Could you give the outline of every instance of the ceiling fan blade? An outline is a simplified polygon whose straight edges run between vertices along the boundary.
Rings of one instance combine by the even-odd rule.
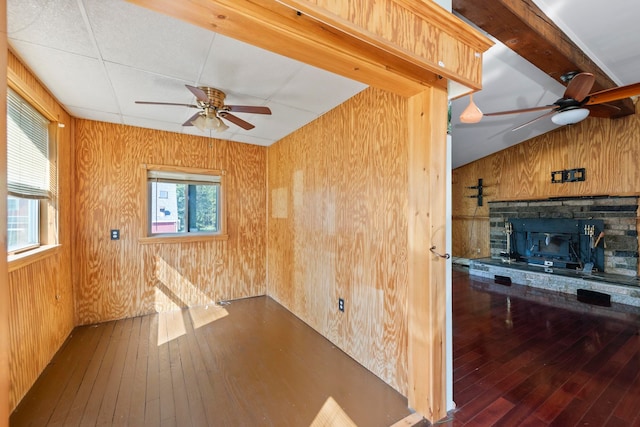
[[[253,129],[255,126],[243,120],[238,117],[226,112],[221,112],[220,115],[223,118],[230,121],[231,122],[244,129],[247,130]]]
[[[248,106],[228,105],[224,106],[230,110],[228,111],[244,113],[264,114],[268,114],[268,115],[272,114],[270,109],[268,107],[260,106]]]
[[[589,100],[584,104],[587,105],[601,104],[627,98],[633,96],[640,95],[640,82],[638,83],[632,84],[615,88],[608,89],[593,93],[589,95]]]
[[[590,73],[579,73],[574,76],[569,82],[567,87],[564,93],[563,98],[569,98],[573,99],[577,101],[581,101],[587,97],[592,88],[595,81],[595,77]]]
[[[609,118],[613,115],[618,113],[622,110],[618,107],[610,104],[596,104],[594,105],[588,105],[587,107],[590,111],[589,117]]]
[[[184,126],[193,126],[192,121],[193,121],[199,117],[202,113],[200,111],[192,116],[186,121],[181,125]]]
[[[524,109],[513,110],[497,112],[489,113],[485,113],[482,115],[487,116],[493,116],[513,114],[540,111],[552,109],[554,109],[558,107],[555,105],[547,105],[549,106],[544,106],[528,108]]]
[[[158,105],[179,106],[183,106],[193,108],[200,108],[199,106],[191,104],[174,103],[158,102],[137,101],[134,102],[137,104]]]
[[[197,99],[203,102],[209,102],[209,99],[206,93],[201,89],[200,88],[189,85],[185,85],[193,94]]]
[[[510,130],[512,131],[516,131],[522,128],[540,120],[547,117],[551,116],[557,112],[553,110],[552,110],[527,122],[516,127]]]

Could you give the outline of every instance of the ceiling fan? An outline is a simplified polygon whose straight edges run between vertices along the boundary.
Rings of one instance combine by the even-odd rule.
[[[196,104],[171,103],[161,102],[135,101],[136,104],[183,106],[191,108],[196,108],[201,110],[185,121],[181,126],[195,126],[202,131],[211,129],[222,132],[230,128],[220,119],[225,119],[246,130],[253,129],[255,126],[231,113],[271,114],[269,107],[259,106],[224,105],[224,101],[227,95],[222,91],[215,88],[202,86],[200,87],[185,85],[196,97]]]
[[[550,105],[521,109],[489,113],[483,114],[473,102],[472,97],[469,105],[460,116],[461,123],[478,123],[483,116],[494,116],[550,110],[544,114],[512,129],[514,131],[522,128],[546,117],[550,117],[553,122],[559,125],[573,124],[585,119],[590,114],[597,117],[607,117],[621,109],[606,103],[634,96],[640,95],[640,82],[633,84],[590,93],[595,81],[593,74],[582,72],[570,72],[560,78],[565,82],[569,82],[562,98]]]

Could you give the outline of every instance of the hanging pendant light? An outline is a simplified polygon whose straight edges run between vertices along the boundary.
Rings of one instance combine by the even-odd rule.
[[[483,115],[481,111],[473,101],[473,94],[470,95],[470,100],[469,104],[461,114],[460,117],[460,121],[463,123],[478,123],[482,119]]]

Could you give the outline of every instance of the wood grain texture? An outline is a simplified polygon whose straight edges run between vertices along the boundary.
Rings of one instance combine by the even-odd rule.
[[[8,276],[10,328],[10,369],[11,387],[9,407],[13,409],[35,381],[67,337],[74,325],[74,307],[72,285],[71,237],[73,212],[72,207],[73,182],[72,177],[72,143],[73,123],[71,118],[23,64],[9,51],[8,58],[9,79],[31,100],[37,100],[38,107],[46,109],[46,113],[67,126],[57,129],[57,162],[58,190],[52,205],[57,211],[58,242],[60,246],[48,256],[11,271]]]
[[[195,427],[260,426],[350,426],[387,427],[410,413],[405,398],[270,298],[258,297],[235,301],[223,307],[199,307],[149,315],[76,328],[64,346],[11,416],[11,426],[66,427],[83,426],[191,426]],[[178,329],[182,330],[168,341],[158,339]]]
[[[446,158],[447,96],[446,90],[435,88],[410,98],[407,119],[409,128],[408,149],[408,319],[408,405],[434,423],[446,416],[446,363],[445,358],[446,290],[446,260],[430,251],[432,247],[436,253],[446,253],[446,208],[447,190],[446,186],[447,166]]]
[[[4,255],[0,261],[0,426],[5,427],[9,425],[10,406],[9,402],[10,394],[10,356],[9,297],[7,261]],[[5,82],[7,77],[7,40],[6,1],[0,4],[0,80]],[[2,102],[0,108],[0,171],[7,171],[7,139],[6,102]],[[0,212],[7,212],[7,173],[0,173]],[[7,234],[3,231],[0,235],[0,244],[3,249],[7,247]],[[7,230],[7,219],[4,213],[0,218],[0,230]],[[7,95],[7,87],[4,83],[0,89],[0,97],[4,100]]]
[[[453,235],[453,255],[469,258],[489,256],[489,220],[488,201],[531,199],[542,199],[552,197],[575,197],[604,195],[619,196],[640,194],[640,114],[613,120],[596,118],[590,118],[576,125],[564,127],[509,148],[454,170],[453,199],[454,224]],[[551,172],[573,168],[586,168],[586,180],[582,182],[551,184]],[[485,206],[477,207],[476,200],[467,197],[475,191],[464,187],[476,185],[478,178],[483,178]],[[479,247],[482,253],[474,252]]]
[[[475,0],[452,0],[452,7],[455,12],[477,25],[488,34],[490,34],[520,56],[562,84],[561,76],[570,71],[577,70],[593,74],[595,78],[591,93],[618,86],[614,81],[577,46],[532,0],[501,0],[480,2]],[[628,99],[610,102],[622,110],[607,113],[617,117],[631,114],[635,111],[632,101]]]
[[[160,0],[127,0],[133,3],[152,9],[216,32],[323,69],[405,96],[415,95],[436,82],[441,75],[475,89],[481,88],[482,53],[492,45],[488,39],[449,13],[427,2],[414,0],[355,1],[343,2],[317,2],[289,0],[276,2],[272,0],[198,0],[188,1]],[[339,6],[343,3],[347,6],[347,10]]]
[[[312,16],[319,20],[364,40],[383,51],[391,51],[396,55],[425,69],[443,76],[462,84],[477,89],[481,88],[482,55],[493,43],[483,35],[471,28],[461,20],[435,3],[413,0],[386,0],[380,1],[360,0],[345,0],[338,2],[331,0],[283,0],[283,3]]]
[[[206,138],[78,119],[75,154],[76,206],[82,213],[76,224],[76,262],[75,287],[77,324],[87,324],[157,312],[169,311],[181,307],[209,304],[213,301],[263,295],[266,291],[265,249],[266,245],[266,148],[262,147]],[[147,195],[140,191],[145,172],[140,164],[162,164],[174,166],[226,170],[228,240],[153,244],[139,242],[143,221],[141,208]],[[121,229],[120,241],[110,241],[109,229]]]
[[[454,256],[469,258],[481,258],[490,256],[489,246],[486,244],[490,230],[490,224],[489,217],[477,216],[452,216],[452,241],[457,243],[453,250]]]
[[[406,395],[407,388],[407,154],[406,99],[371,87],[270,147],[268,151],[268,191],[286,189],[287,195],[278,197],[278,204],[288,203],[287,207],[269,205],[268,226],[268,293],[291,311],[397,390]],[[338,312],[338,298],[345,299],[345,313]]]

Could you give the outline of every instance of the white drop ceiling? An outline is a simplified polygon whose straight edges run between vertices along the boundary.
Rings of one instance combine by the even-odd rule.
[[[9,45],[74,117],[219,138],[260,145],[269,145],[318,117],[364,89],[365,85],[266,51],[120,0],[7,0]],[[195,98],[184,85],[217,87],[227,94],[226,103],[230,105],[266,105],[272,110],[272,115],[236,114],[256,127],[248,132],[230,123],[227,131],[219,133],[213,131],[204,133],[194,127],[182,127],[183,123],[197,111],[186,107],[135,104],[135,100],[195,104]]]
[[[333,108],[364,89],[365,85],[245,44],[120,0],[7,0],[9,44],[13,49],[72,115],[82,118],[176,132],[207,136],[196,128],[181,125],[195,110],[186,107],[137,105],[135,100],[183,103],[192,103],[196,100],[184,85],[213,86],[227,92],[227,105],[267,105],[274,113],[270,116],[237,113],[239,117],[255,125],[254,129],[246,131],[228,122],[230,129],[221,133],[212,132],[213,137],[260,145],[269,145]],[[640,1],[636,0],[533,0],[537,5],[619,85],[640,82]],[[565,87],[498,42],[484,57],[483,89],[473,98],[483,112],[501,111],[550,104],[562,96]],[[479,124],[459,124],[458,116],[468,102],[468,97],[453,101],[452,164],[454,168],[557,128],[548,118],[515,132],[510,129],[540,115],[535,113],[484,118]]]

